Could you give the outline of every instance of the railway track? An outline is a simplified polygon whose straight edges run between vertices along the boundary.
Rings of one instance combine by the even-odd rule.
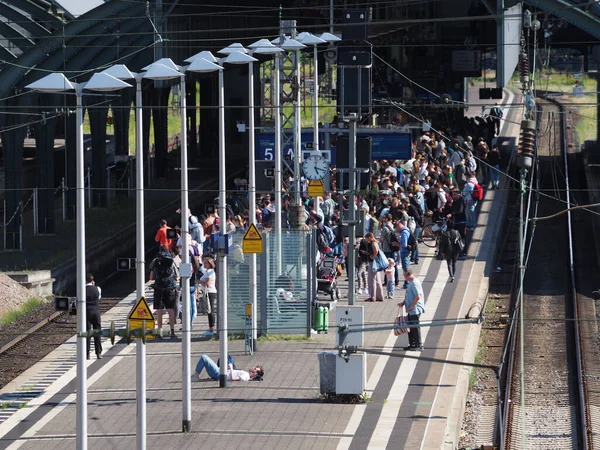
[[[517,326],[513,338],[505,400],[506,425],[503,443],[505,448],[522,448],[525,441],[528,449],[580,449],[594,448],[597,400],[600,383],[594,301],[590,300],[592,290],[590,272],[597,269],[597,260],[589,211],[582,210],[530,223],[530,232],[525,246],[526,264],[523,304],[524,329]],[[533,196],[529,205],[530,217],[548,217],[565,210],[570,206],[587,203],[587,193],[582,175],[581,154],[572,151],[575,145],[568,121],[560,105],[544,101],[540,115],[538,159],[533,185],[542,194]],[[519,345],[521,337],[524,343],[522,359]],[[520,401],[524,386],[524,411]]]
[[[0,331],[0,389],[24,372],[74,335],[77,331],[76,316],[71,316],[66,313],[55,313],[53,304],[47,304],[36,310],[31,315],[20,320],[11,327],[3,327]],[[106,312],[123,299],[119,298],[107,298],[103,297],[101,301],[101,313]]]

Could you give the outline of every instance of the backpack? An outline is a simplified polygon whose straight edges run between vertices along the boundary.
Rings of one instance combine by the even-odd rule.
[[[416,237],[413,232],[409,229],[409,235],[408,244],[409,248],[411,251],[417,248],[418,244]]]
[[[460,253],[464,250],[465,246],[464,242],[460,234],[457,230],[452,230],[453,238],[452,244],[454,248],[459,250]]]
[[[414,217],[413,216],[409,216],[407,224],[408,227],[412,234],[414,232],[416,228],[416,222]]]
[[[155,279],[155,284],[157,288],[164,289],[169,289],[175,287],[175,271],[174,262],[172,258],[165,257],[163,256],[159,256],[156,261],[156,264],[154,265]]]
[[[446,192],[445,195],[446,200],[446,204],[444,204],[448,207],[452,207],[453,203],[453,198],[450,193]]]
[[[477,183],[472,183],[474,187],[473,190],[472,195],[472,199],[478,201],[482,200],[483,198],[483,189],[481,185]]]
[[[388,236],[388,243],[389,247],[395,251],[397,251],[400,247],[400,245],[396,232],[392,230],[390,230],[390,231],[387,236]]]
[[[450,230],[448,230],[448,231],[442,234],[440,241],[440,249],[441,253],[448,255],[452,252],[452,243],[450,235]]]
[[[317,228],[316,239],[316,244],[319,249],[329,247],[329,243],[327,238],[326,235],[325,230],[319,227]]]
[[[402,231],[403,233],[405,229],[406,229],[409,233],[407,241],[407,245],[406,249],[401,249],[401,251],[403,250],[407,251],[411,251],[417,248],[418,243],[416,238],[413,232],[411,232],[409,228],[405,227]]]

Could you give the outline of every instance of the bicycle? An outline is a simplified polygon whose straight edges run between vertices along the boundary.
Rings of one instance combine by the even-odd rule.
[[[424,244],[430,248],[434,248],[438,246],[441,238],[442,234],[446,232],[447,228],[447,218],[440,218],[437,222],[426,225],[422,230],[421,237]]]

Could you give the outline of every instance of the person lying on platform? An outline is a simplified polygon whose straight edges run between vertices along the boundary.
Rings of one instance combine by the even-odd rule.
[[[264,375],[264,371],[263,367],[259,365],[254,367],[248,371],[235,369],[233,364],[228,361],[227,368],[227,380],[234,381],[262,381]],[[210,357],[205,354],[203,354],[197,364],[195,372],[191,377],[192,381],[199,381],[199,376],[204,368],[211,379],[217,381],[219,380],[220,372],[220,368]]]

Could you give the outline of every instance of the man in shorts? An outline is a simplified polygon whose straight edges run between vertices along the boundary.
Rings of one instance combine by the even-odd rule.
[[[150,264],[150,281],[154,280],[154,291],[153,306],[157,316],[157,329],[162,330],[162,321],[163,309],[166,309],[169,317],[170,335],[172,339],[176,338],[174,327],[175,325],[175,318],[174,309],[177,293],[177,281],[176,283],[177,269],[171,253],[170,253],[167,245],[161,245],[158,255]]]

